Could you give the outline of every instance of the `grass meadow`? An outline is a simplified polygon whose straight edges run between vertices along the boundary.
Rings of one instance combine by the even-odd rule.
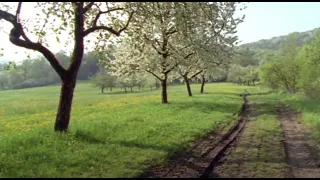
[[[303,121],[314,128],[315,138],[320,129],[319,119],[320,115],[317,111],[320,105],[313,101],[304,99],[303,95],[287,95],[279,93],[267,93],[266,89],[255,87],[239,86],[227,83],[221,83],[205,84],[205,94],[199,94],[200,85],[192,84],[193,97],[188,97],[185,86],[168,86],[168,97],[170,104],[161,104],[160,89],[152,92],[148,89],[138,90],[134,88],[134,92],[124,93],[119,89],[101,94],[99,89],[88,83],[84,82],[77,84],[73,104],[69,132],[65,134],[55,133],[53,129],[59,95],[60,86],[53,86],[7,91],[0,91],[0,177],[137,177],[148,167],[162,163],[169,157],[175,153],[181,151],[189,145],[197,138],[204,135],[220,126],[226,126],[235,122],[243,101],[239,95],[246,90],[251,93],[258,94],[254,97],[271,107],[278,101],[289,104],[303,112]]]

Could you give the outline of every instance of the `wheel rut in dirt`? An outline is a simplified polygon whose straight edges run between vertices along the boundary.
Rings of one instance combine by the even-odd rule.
[[[210,133],[206,136],[197,141],[194,146],[182,154],[177,155],[173,157],[163,165],[154,167],[149,170],[141,175],[140,177],[157,178],[205,178],[210,177],[215,165],[219,162],[219,160],[227,154],[229,148],[231,143],[235,143],[236,140],[241,133],[247,121],[248,117],[249,106],[247,98],[247,94],[244,94],[243,97],[244,102],[240,111],[240,118],[233,127],[230,128],[226,134],[220,135],[215,132]]]
[[[299,114],[288,107],[283,106],[279,106],[277,109],[278,119],[280,120],[283,131],[283,142],[287,160],[288,166],[286,173],[286,177],[291,178],[313,178],[320,177],[320,168],[319,149],[316,144],[312,139],[310,130],[306,128],[303,124],[297,122]]]

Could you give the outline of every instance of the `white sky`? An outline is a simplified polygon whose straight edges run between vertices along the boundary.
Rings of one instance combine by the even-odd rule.
[[[238,26],[238,34],[241,44],[257,41],[261,39],[268,39],[277,36],[285,35],[294,32],[299,31],[297,32],[307,31],[315,28],[320,27],[320,2],[249,2],[245,10],[239,13],[246,15],[245,21]],[[31,56],[39,55],[41,54],[18,47],[10,43],[9,40],[8,34],[0,31],[0,37],[1,41],[0,48],[5,48],[4,55],[1,59],[19,61],[26,58],[26,54],[31,52]],[[32,21],[37,12],[34,8],[35,2],[23,2],[22,14],[26,17],[26,21]],[[62,44],[57,43],[55,36],[52,36],[48,39],[50,47],[49,49],[54,52],[57,52],[62,49],[67,51],[69,50],[64,49]],[[1,26],[5,25],[6,32],[8,33],[12,27],[11,24],[1,22]],[[66,39],[67,35],[66,34],[59,36],[61,39]],[[12,3],[5,3],[8,4],[17,4],[17,2]]]

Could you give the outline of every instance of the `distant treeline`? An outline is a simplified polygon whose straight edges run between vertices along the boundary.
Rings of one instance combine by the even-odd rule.
[[[28,59],[24,60],[20,63],[15,65],[16,66],[9,69],[5,69],[9,64],[0,64],[0,89],[18,89],[34,87],[44,86],[56,84],[60,84],[61,82],[60,78],[50,65],[47,60],[43,57],[39,57],[34,59]],[[79,80],[87,80],[94,75],[95,75],[99,68],[98,58],[93,53],[89,52],[89,53],[84,54],[82,64],[78,73],[77,78]],[[64,52],[60,52],[55,55],[60,62],[63,67],[67,68],[70,61],[68,56]]]

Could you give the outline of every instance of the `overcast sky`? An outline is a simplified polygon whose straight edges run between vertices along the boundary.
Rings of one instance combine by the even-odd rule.
[[[247,4],[247,8],[243,12],[246,16],[246,17],[243,23],[238,26],[238,34],[241,44],[248,43],[260,40],[288,34],[294,32],[301,32],[311,30],[320,26],[320,2],[253,2]],[[24,52],[29,52],[24,49],[17,47],[11,44],[8,39],[8,35],[0,31],[0,48],[5,48],[4,57],[1,59],[16,60],[20,60],[25,58],[26,56]],[[23,13],[31,16],[35,13],[32,3],[23,3]],[[62,47],[55,40],[52,44],[51,50],[57,52]],[[11,28],[10,24],[6,23],[10,29]]]

